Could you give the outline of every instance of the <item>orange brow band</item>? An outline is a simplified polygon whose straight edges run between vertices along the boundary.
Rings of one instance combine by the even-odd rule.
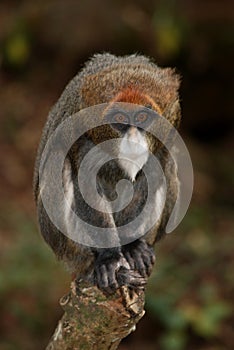
[[[139,104],[139,100],[140,100],[144,99],[150,103],[155,110],[155,111],[161,115],[162,115],[162,111],[160,107],[158,105],[149,95],[142,93],[139,91],[133,88],[126,88],[126,89],[121,91],[111,100],[110,104],[109,108],[110,107],[116,102],[124,102],[128,103]]]

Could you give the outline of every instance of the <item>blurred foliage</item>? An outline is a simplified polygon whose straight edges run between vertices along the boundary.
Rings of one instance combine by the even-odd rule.
[[[234,28],[233,4],[231,0],[218,1],[152,0],[108,1],[44,0],[39,2],[10,0],[1,0],[0,5],[0,116],[1,160],[0,175],[1,181],[0,194],[1,224],[0,247],[0,302],[1,308],[0,331],[0,350],[30,349],[37,350],[44,348],[61,314],[57,300],[67,291],[69,276],[40,238],[37,229],[31,187],[33,167],[37,145],[47,113],[69,79],[77,72],[88,57],[95,52],[110,51],[117,54],[141,53],[154,57],[159,65],[176,67],[183,77],[181,90],[183,118],[181,131],[192,157],[195,174],[195,182],[193,200],[188,213],[175,233],[157,245],[157,263],[147,289],[147,313],[135,332],[122,342],[119,350],[188,350],[230,350],[234,348],[233,324],[233,300],[234,290],[233,267],[234,226],[233,219],[234,196],[233,97]]]
[[[37,229],[31,219],[8,203],[7,210],[2,209],[1,218],[3,222],[3,226],[14,233],[14,237],[10,245],[6,244],[6,248],[1,253],[0,262],[1,266],[0,279],[0,299],[1,311],[0,332],[1,336],[0,345],[0,349],[29,349],[42,348],[44,342],[44,348],[50,335],[49,330],[53,328],[53,324],[60,315],[55,312],[54,316],[50,314],[52,310],[56,311],[57,304],[58,299],[62,296],[68,286],[66,274],[64,270],[60,269],[53,256],[42,241],[38,239]]]
[[[31,44],[30,31],[27,27],[25,23],[21,22],[17,22],[11,31],[5,39],[2,45],[3,58],[3,62],[6,66],[17,69],[23,69],[29,61],[31,53]]]
[[[207,233],[204,229],[205,225],[205,221],[201,222],[198,215],[198,222],[194,221],[193,208],[191,208],[191,223],[190,220],[190,212],[186,217],[187,224],[191,225],[191,229],[185,230],[189,233],[185,236],[179,247],[170,245],[170,249],[169,253],[173,250],[173,254],[167,254],[167,250],[163,252],[164,256],[159,256],[158,266],[150,280],[147,296],[147,308],[151,311],[154,316],[163,326],[165,330],[160,339],[161,348],[167,350],[187,349],[189,340],[187,335],[190,333],[207,340],[215,339],[222,343],[222,335],[221,331],[224,321],[227,321],[232,316],[233,308],[231,300],[227,301],[224,295],[222,295],[223,283],[228,284],[230,278],[225,279],[222,271],[219,276],[218,270],[215,278],[211,276],[215,264],[217,260],[217,252],[220,246],[220,240],[216,239],[216,234],[211,232],[208,226]],[[222,242],[224,245],[224,251],[231,257],[231,252],[230,241]],[[180,265],[179,269],[176,268],[175,261]],[[230,265],[228,274],[232,273]],[[195,232],[192,227],[196,228]],[[234,283],[231,284],[233,289]],[[215,242],[211,241],[215,238]]]
[[[186,41],[189,36],[189,23],[186,18],[186,17],[181,15],[179,9],[175,0],[168,0],[164,1],[160,1],[156,11],[155,12],[153,18],[153,22],[155,34],[157,50],[158,55],[166,60],[169,56],[172,59],[177,57],[180,53],[182,49],[186,46]]]

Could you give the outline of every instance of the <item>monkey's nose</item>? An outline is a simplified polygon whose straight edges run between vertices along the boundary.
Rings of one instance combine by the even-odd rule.
[[[137,130],[137,128],[133,126],[131,126],[128,132],[129,136],[133,137],[136,136]]]

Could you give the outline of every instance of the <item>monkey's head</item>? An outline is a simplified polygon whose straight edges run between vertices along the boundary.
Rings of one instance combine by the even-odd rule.
[[[151,133],[147,132],[147,128],[153,121],[156,114],[162,116],[168,120],[174,127],[178,127],[180,120],[180,110],[178,92],[179,82],[179,78],[172,69],[162,69],[151,63],[147,63],[136,64],[128,62],[121,64],[117,64],[85,77],[81,92],[82,97],[81,102],[81,108],[83,108],[103,103],[107,103],[108,105],[103,114],[104,125],[93,129],[88,132],[89,136],[95,144],[100,144],[105,141],[115,138],[122,138],[118,148],[115,152],[120,164],[133,180],[136,175],[136,170],[131,168],[131,164],[136,160],[141,169],[148,159],[149,151],[156,154],[162,145]],[[123,106],[126,102],[126,108]]]

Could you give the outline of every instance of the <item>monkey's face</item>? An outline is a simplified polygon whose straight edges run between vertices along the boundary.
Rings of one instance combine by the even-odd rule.
[[[150,139],[147,134],[147,129],[152,123],[154,119],[154,112],[147,107],[139,106],[127,105],[127,107],[123,108],[118,105],[117,106],[110,108],[105,115],[105,120],[121,140],[116,154],[119,164],[132,180],[134,180],[138,172],[144,165],[147,161],[151,147]]]
[[[128,88],[121,91],[111,99],[107,106],[103,111],[102,118],[103,124],[89,131],[88,134],[94,143],[102,148],[102,143],[112,139],[120,139],[122,140],[104,151],[114,156],[123,170],[134,180],[137,174],[147,161],[149,156],[149,151],[156,155],[162,144],[154,135],[157,134],[163,135],[165,131],[160,125],[159,117],[163,114],[160,106],[149,95],[132,88]],[[156,129],[156,133],[149,132]]]
[[[108,103],[107,106],[103,111],[101,116],[103,124],[88,131],[87,134],[92,140],[94,144],[99,145],[102,150],[107,153],[117,161],[120,166],[128,175],[134,181],[137,174],[147,162],[149,156],[149,152],[156,154],[161,145],[159,141],[150,131],[151,128],[159,128],[159,119],[160,115],[154,110],[152,105],[143,105],[121,102]],[[107,147],[105,141],[113,140],[118,138],[118,142],[108,143]]]

